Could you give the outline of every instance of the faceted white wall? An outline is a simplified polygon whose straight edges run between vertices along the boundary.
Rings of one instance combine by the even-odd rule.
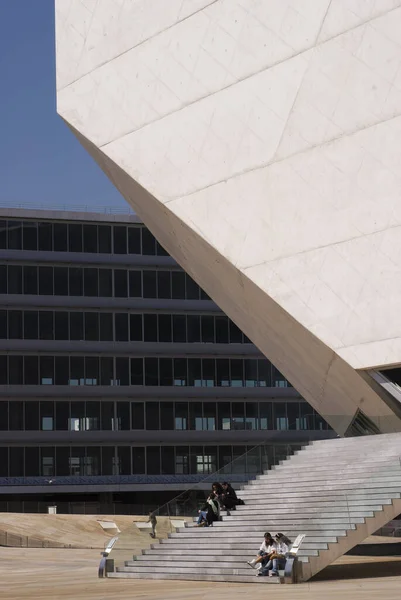
[[[380,397],[355,370],[401,363],[401,4],[399,0],[56,0],[58,111],[169,252],[180,262],[298,389],[343,434],[359,406],[385,430],[399,429],[400,423]]]

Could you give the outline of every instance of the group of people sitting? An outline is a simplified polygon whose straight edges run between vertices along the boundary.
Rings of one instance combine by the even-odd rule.
[[[251,567],[258,570],[257,575],[260,576],[266,576],[268,575],[272,577],[279,575],[279,570],[285,568],[286,556],[290,550],[291,540],[282,533],[277,533],[273,538],[269,532],[264,533],[264,539],[257,556],[252,560],[247,562]]]
[[[238,498],[234,489],[228,482],[224,482],[221,484],[216,482],[212,484],[212,489],[207,499],[205,506],[198,511],[199,515],[197,523],[197,526],[212,526],[214,521],[218,521],[220,517],[220,510],[227,510],[229,515],[231,510],[235,510],[237,505],[243,505],[244,501]]]

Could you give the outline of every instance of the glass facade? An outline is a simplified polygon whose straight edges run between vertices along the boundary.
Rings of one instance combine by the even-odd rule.
[[[80,266],[32,265],[12,265],[2,264],[0,268],[0,294],[16,294],[50,296],[106,297],[123,298],[170,299],[201,300],[209,300],[207,295],[185,272],[163,269],[139,269],[84,267]]]
[[[128,218],[106,223],[103,216],[88,220],[43,218],[29,219],[23,210],[20,218],[0,217],[0,344],[0,477],[81,477],[127,475],[207,475],[225,466],[227,472],[256,474],[283,459],[306,439],[319,439],[332,435],[325,421],[300,397],[277,368],[259,354],[239,328],[211,302],[207,294],[168,255],[145,226]],[[224,438],[232,443],[235,431],[246,432],[246,445],[225,445]],[[134,503],[137,492],[125,492],[122,482],[114,504],[118,508],[122,493],[130,494],[129,502]],[[269,446],[257,446],[263,431],[275,441]],[[78,493],[65,484],[63,495]],[[248,452],[245,457],[230,467],[230,462]],[[10,495],[5,481],[2,494]],[[155,494],[165,490],[159,483]],[[7,506],[17,503],[17,495]],[[209,432],[220,431],[219,438]]]
[[[201,314],[178,314],[96,311],[30,310],[0,310],[0,339],[69,340],[102,341],[122,341],[227,344],[252,343],[227,316]]]
[[[224,473],[228,476],[232,473],[246,473],[251,476],[277,463],[300,447],[294,444],[280,444],[269,446],[235,446],[229,445],[211,446],[210,445],[188,445],[162,446],[158,445],[136,446],[125,445],[79,446],[16,446],[10,447],[0,446],[0,477],[52,477],[140,475],[195,475],[204,476],[224,467]],[[243,459],[237,460],[243,455]]]
[[[56,355],[10,355],[1,354],[0,359],[0,385],[26,385],[81,386],[158,386],[221,387],[291,387],[290,383],[266,359],[218,358],[152,357],[106,356]]]
[[[273,401],[269,402],[233,401],[196,401],[118,400],[77,400],[0,400],[0,431],[117,431],[140,430],[213,431],[217,430],[226,431],[278,430],[287,431],[316,430],[321,431],[329,429],[327,425],[316,412],[303,401]]]

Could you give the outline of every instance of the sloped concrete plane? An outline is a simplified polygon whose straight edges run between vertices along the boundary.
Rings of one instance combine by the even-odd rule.
[[[401,431],[401,406],[398,386],[382,370],[401,364],[401,0],[124,0],[56,0],[57,110],[68,126],[165,248],[260,349],[340,435]]]

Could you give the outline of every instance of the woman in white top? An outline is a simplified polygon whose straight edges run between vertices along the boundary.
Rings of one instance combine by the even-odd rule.
[[[247,564],[253,568],[259,569],[266,564],[269,560],[271,553],[275,551],[275,543],[270,533],[266,532],[264,535],[264,540],[260,547],[257,557],[250,561],[247,561]]]

